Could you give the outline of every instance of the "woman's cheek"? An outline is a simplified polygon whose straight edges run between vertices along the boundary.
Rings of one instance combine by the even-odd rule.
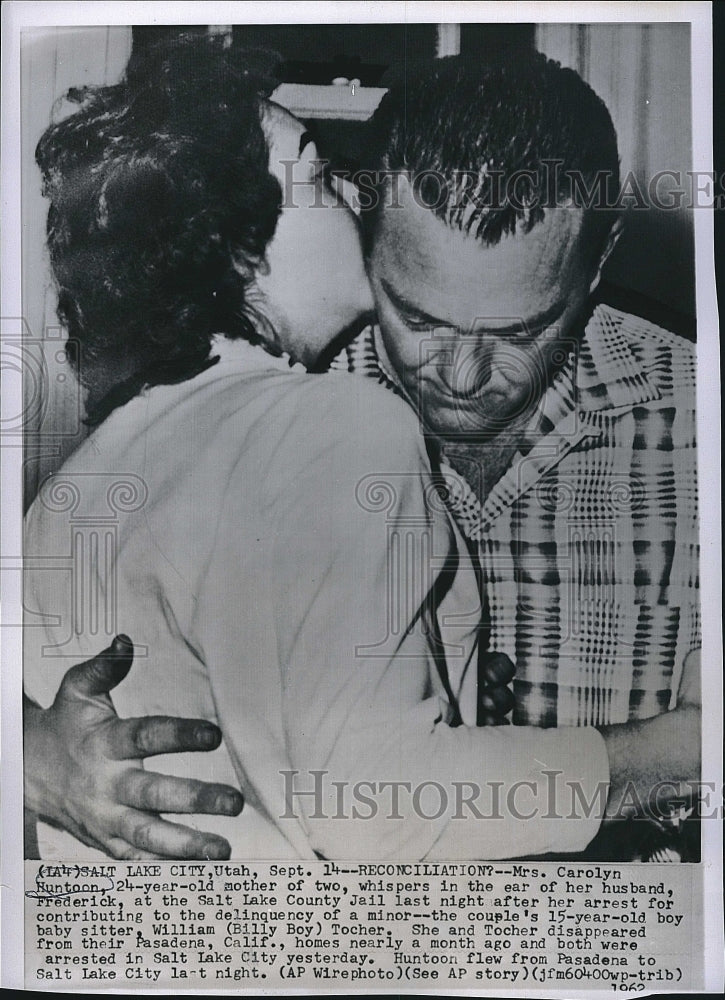
[[[332,208],[324,212],[320,211],[308,230],[317,237],[307,256],[305,266],[312,275],[310,283],[318,292],[318,297],[323,298],[327,308],[343,316],[346,324],[353,321],[358,315],[372,308],[372,294],[369,289],[363,263],[363,259],[355,225],[344,208]]]

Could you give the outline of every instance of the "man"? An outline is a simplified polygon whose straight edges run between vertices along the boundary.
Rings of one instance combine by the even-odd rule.
[[[350,346],[336,365],[371,375],[405,397],[415,408],[449,485],[449,503],[477,558],[485,612],[483,633],[489,649],[506,653],[515,664],[513,722],[522,726],[597,726],[606,736],[609,757],[640,754],[638,739],[660,739],[664,756],[675,718],[664,715],[655,727],[637,723],[675,707],[685,659],[699,645],[694,441],[694,358],[686,344],[643,321],[591,303],[604,264],[618,237],[619,222],[605,200],[583,209],[584,193],[605,179],[604,194],[617,188],[617,145],[606,108],[574,74],[537,58],[529,64],[480,70],[460,60],[443,60],[404,88],[392,88],[375,117],[379,174],[366,215],[368,269],[380,321]],[[695,777],[698,716],[678,708],[686,760],[664,765],[650,778]],[[156,800],[147,780],[139,807],[161,812],[186,795],[178,785]],[[123,734],[123,724],[106,715],[105,722]]]
[[[651,716],[669,708],[686,655],[699,644],[695,422],[695,355],[690,344],[640,319],[593,303],[602,268],[618,239],[622,224],[614,205],[619,182],[616,140],[607,109],[571,70],[555,70],[542,57],[526,69],[505,66],[483,73],[459,60],[442,60],[422,85],[391,91],[376,116],[381,143],[380,167],[396,179],[383,180],[381,205],[368,219],[368,267],[380,325],[348,350],[349,367],[378,375],[415,405],[424,427],[457,474],[451,483],[451,506],[466,534],[477,547],[489,610],[491,646],[509,655],[516,665],[514,723],[525,725],[603,725]],[[570,102],[570,131],[556,131],[562,101]],[[582,191],[599,191],[591,209],[580,209]],[[435,115],[444,125],[442,135],[432,130]],[[500,146],[487,137],[507,136]]]

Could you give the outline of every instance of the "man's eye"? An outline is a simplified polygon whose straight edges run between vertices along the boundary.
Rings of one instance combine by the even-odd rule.
[[[528,326],[522,326],[521,329],[514,332],[514,337],[518,340],[526,340],[530,341],[537,340],[547,327],[542,326],[537,328],[533,328]]]
[[[430,321],[412,317],[403,314],[403,319],[405,324],[409,329],[419,331],[428,331],[433,329],[433,326]]]
[[[401,321],[408,329],[416,331],[430,331],[434,329],[434,325],[429,319],[408,312],[400,305],[393,300],[392,303],[397,314]]]
[[[525,346],[532,345],[544,331],[544,329],[536,330],[532,330],[526,327],[503,332],[499,331],[492,331],[487,334],[486,331],[477,331],[479,336],[488,336],[494,339],[511,342],[517,344],[517,346]]]

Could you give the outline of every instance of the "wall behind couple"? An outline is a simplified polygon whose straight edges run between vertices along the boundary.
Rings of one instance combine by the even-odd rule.
[[[131,52],[132,34],[130,27],[38,30],[25,34],[21,51],[22,191],[23,208],[22,273],[26,347],[25,409],[26,429],[25,503],[32,501],[39,485],[83,439],[82,403],[62,353],[62,333],[58,328],[44,240],[46,204],[40,193],[40,176],[34,161],[34,148],[54,109],[56,117],[63,114],[62,95],[73,85],[116,82]],[[533,45],[578,72],[591,83],[609,107],[618,133],[623,174],[631,170],[645,192],[650,179],[662,169],[683,172],[691,168],[691,120],[689,26],[681,24],[620,25],[564,25],[529,26],[531,31],[512,31],[506,37],[508,45]],[[607,267],[606,276],[621,304],[649,314],[651,318],[686,332],[694,313],[693,214],[684,208],[670,211],[651,209],[629,211],[627,231]],[[465,47],[485,51],[487,26],[477,25],[458,35]],[[348,32],[357,31],[368,52],[371,36],[364,26],[348,26]],[[455,50],[456,32],[445,34],[446,51]],[[244,27],[235,27],[234,41],[244,43]],[[401,58],[411,48],[402,31]],[[427,33],[421,32],[421,46],[428,45]]]

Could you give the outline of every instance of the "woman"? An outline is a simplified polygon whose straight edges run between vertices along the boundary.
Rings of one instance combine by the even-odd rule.
[[[282,191],[292,184],[298,206],[312,198],[317,208],[339,203],[317,172],[316,151],[300,123],[282,109],[268,102],[265,129],[277,139],[271,160],[274,177],[266,176],[266,136],[259,131],[260,104],[277,83],[267,73],[270,63],[265,53],[246,53],[242,60],[224,59],[214,42],[205,55],[206,42],[189,38],[168,49],[158,46],[142,67],[147,79],[143,83],[139,67],[128,66],[128,88],[110,88],[102,92],[73,91],[67,96],[77,102],[93,96],[99,123],[96,129],[93,110],[88,112],[82,133],[78,116],[67,126],[49,130],[38,150],[40,160],[47,163],[53,154],[71,170],[72,149],[90,135],[94,143],[104,143],[101,102],[105,99],[118,110],[126,92],[138,129],[151,131],[156,73],[175,49],[185,52],[183,69],[193,76],[177,79],[168,95],[184,113],[191,111],[185,128],[193,129],[192,108],[201,104],[193,80],[194,61],[201,79],[207,72],[205,110],[214,110],[213,86],[226,87],[224,79],[214,80],[214,74],[241,73],[233,134],[247,134],[257,142],[247,153],[248,167],[236,154],[237,169],[248,172],[249,184],[237,184],[236,197],[242,202],[248,190],[249,206],[239,205],[251,234],[279,226],[285,230],[269,249],[278,259],[284,252],[286,234],[292,234],[292,242],[304,238],[319,247],[314,262],[321,265],[313,283],[326,307],[314,316],[314,294],[300,294],[295,310],[296,328],[305,331],[312,346],[321,333],[340,332],[349,319],[370,306],[370,297],[349,212],[328,213],[278,212]],[[114,646],[83,670],[70,671],[53,711],[40,712],[30,700],[25,700],[26,809],[48,815],[89,843],[108,846],[109,830],[105,829],[105,796],[117,797],[116,784],[141,777],[130,770],[131,759],[168,749],[211,750],[220,744],[219,730],[198,720],[168,720],[161,732],[140,719],[135,727],[114,726],[101,704],[90,710],[90,694],[100,694],[99,675],[106,668],[116,684],[123,674],[124,647],[119,654]],[[95,362],[92,375],[79,373],[88,390],[90,422],[97,422],[114,400],[134,392],[133,378],[123,387],[124,360],[114,356],[113,342],[126,343],[126,330],[139,322],[134,312],[138,298],[141,317],[149,289],[138,290],[138,278],[123,283],[110,311],[97,299],[103,315],[96,324],[89,316],[82,330],[72,327],[87,356],[92,352]],[[242,804],[238,791],[225,787],[167,783],[170,808],[237,815]],[[144,378],[149,382],[176,377],[171,357],[186,349],[176,333],[165,346],[155,331],[146,341],[145,355],[156,354]],[[300,252],[293,261],[276,260],[276,271],[287,270],[279,291],[286,296],[310,278],[310,255]],[[165,823],[166,850],[200,851],[202,834]],[[134,235],[130,217],[123,227],[129,259],[138,256],[146,241],[146,233]],[[144,810],[153,803],[141,802],[147,792],[136,784],[124,789],[127,797]],[[215,855],[229,852],[223,840],[209,836],[204,843]],[[129,811],[129,820],[146,830],[151,819],[145,811]],[[76,255],[91,252],[91,244],[81,236],[77,241]],[[112,384],[113,392],[97,411],[95,400]],[[162,208],[154,204],[150,213],[139,221],[142,229]],[[101,286],[103,279],[89,272],[86,287]],[[238,317],[219,319],[219,327],[235,328]],[[229,143],[224,136],[213,155],[229,152]],[[192,372],[195,363],[192,350],[182,362]],[[79,728],[88,727],[82,742],[74,743]],[[52,230],[55,205],[49,220],[51,242],[59,235]],[[110,317],[124,334],[117,336],[109,327]],[[64,301],[60,302],[61,315],[68,323]],[[59,265],[65,271],[71,266],[65,257]],[[82,261],[76,269],[81,273],[89,261]],[[85,782],[76,778],[86,766]],[[302,353],[312,353],[303,340]],[[100,774],[102,763],[110,773]],[[298,143],[304,133],[305,149]],[[72,187],[70,174],[64,188]],[[223,117],[228,127],[231,113]]]
[[[524,828],[512,816],[498,824],[450,822],[460,802],[438,812],[440,789],[480,778],[484,762],[501,782],[519,776],[510,732],[475,730],[475,671],[470,669],[479,612],[475,575],[463,543],[441,505],[414,412],[391,394],[354,377],[313,377],[304,372],[337,334],[371,308],[353,219],[317,176],[316,151],[298,122],[265,99],[271,85],[219,42],[200,40],[158,51],[154,63],[131,68],[121,85],[85,94],[80,112],[47,132],[37,153],[50,199],[49,242],[63,320],[80,348],[79,368],[95,433],[41,492],[29,515],[27,555],[61,560],[71,551],[89,551],[85,572],[93,593],[73,606],[79,575],[30,572],[26,605],[61,622],[29,632],[28,688],[42,705],[52,702],[70,657],[80,659],[97,649],[96,598],[128,630],[150,666],[113,695],[122,715],[154,712],[219,721],[226,744],[202,763],[186,755],[161,762],[162,771],[240,785],[250,806],[241,819],[204,817],[201,825],[230,840],[234,857],[514,857]],[[554,733],[546,766],[567,773],[584,757],[598,773],[604,748],[597,733],[579,731],[566,746]],[[581,848],[596,831],[591,823],[544,825],[539,844],[526,829],[526,851]],[[413,809],[387,797],[362,806],[356,795],[370,781],[379,789],[429,787]],[[69,518],[113,521],[112,549],[104,565],[98,536],[81,537]],[[516,732],[518,758],[536,760],[549,735]],[[73,857],[73,846],[46,831],[46,850]],[[123,837],[110,853],[127,851]]]

